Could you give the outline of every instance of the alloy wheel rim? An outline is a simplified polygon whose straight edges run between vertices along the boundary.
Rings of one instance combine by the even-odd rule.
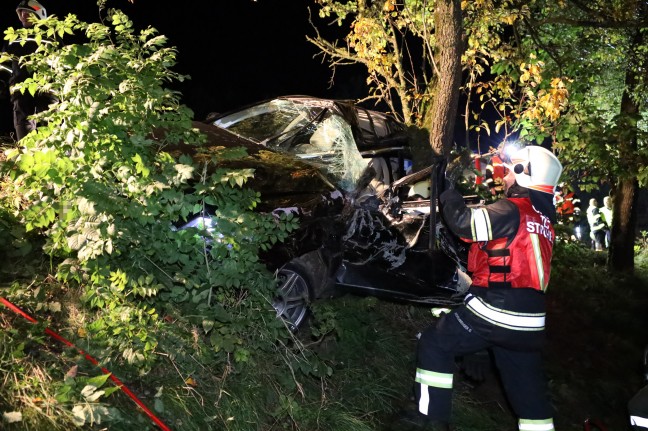
[[[308,282],[298,273],[289,269],[282,268],[278,274],[279,283],[277,295],[272,304],[277,313],[277,316],[282,318],[289,326],[291,330],[295,330],[302,323],[306,316],[308,308]]]

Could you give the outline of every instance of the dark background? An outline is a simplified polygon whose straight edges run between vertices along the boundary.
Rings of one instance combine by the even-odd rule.
[[[338,69],[334,86],[330,86],[331,70],[318,54],[317,48],[306,40],[306,35],[314,36],[315,32],[309,22],[309,6],[312,12],[312,20],[329,35],[336,35],[339,27],[320,20],[312,0],[241,0],[210,2],[163,2],[151,0],[134,0],[133,4],[125,0],[108,0],[107,7],[121,9],[133,20],[138,31],[150,26],[169,38],[168,46],[176,47],[179,53],[174,71],[191,76],[190,80],[172,86],[183,93],[183,103],[193,110],[196,119],[203,119],[210,112],[226,112],[253,102],[281,95],[301,94],[319,97],[357,99],[367,94],[365,69],[360,66],[349,66]],[[94,0],[41,0],[49,15],[56,15],[61,18],[72,12],[85,22],[98,22],[100,18],[99,9]],[[16,2],[4,2],[0,12],[0,29],[3,33],[8,26],[19,27],[20,23],[15,12]],[[13,127],[9,100],[0,100],[0,125],[3,131]]]

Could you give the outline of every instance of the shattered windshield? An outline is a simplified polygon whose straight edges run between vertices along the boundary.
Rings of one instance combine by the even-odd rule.
[[[239,135],[259,143],[265,140],[279,135],[283,132],[298,126],[300,122],[304,122],[311,113],[307,110],[302,109],[290,101],[277,99],[263,104],[254,106],[218,119],[213,124]]]
[[[263,104],[254,106],[216,120],[213,124],[280,152],[288,153],[317,165],[334,178],[337,184],[346,191],[354,190],[358,180],[366,168],[368,161],[361,156],[354,139],[351,127],[345,119],[328,107],[321,105],[308,105],[289,100],[277,99]]]

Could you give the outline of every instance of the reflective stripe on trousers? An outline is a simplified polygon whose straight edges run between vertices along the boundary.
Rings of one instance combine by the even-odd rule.
[[[646,418],[638,416],[630,416],[630,421],[631,425],[643,427],[648,429],[648,418]]]
[[[433,387],[451,390],[453,381],[453,374],[441,373],[428,371],[418,368],[417,367],[415,381],[421,385],[420,390],[421,395],[419,400],[418,407],[420,412],[426,415],[428,414],[429,401],[429,396],[428,387]]]
[[[534,420],[524,419],[519,419],[518,427],[520,431],[553,431],[555,430],[553,422],[553,419]]]
[[[546,313],[521,313],[504,310],[492,306],[486,303],[480,298],[469,293],[464,300],[467,308],[476,315],[493,324],[502,327],[514,330],[527,331],[540,331],[544,330]]]

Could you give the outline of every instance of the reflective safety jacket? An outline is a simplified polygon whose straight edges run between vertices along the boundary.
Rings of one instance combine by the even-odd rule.
[[[608,228],[612,228],[613,214],[613,210],[604,206],[599,209],[599,211],[602,216],[603,221],[606,223]]]
[[[587,217],[590,227],[591,232],[595,232],[603,229],[607,226],[604,220],[598,207],[593,206],[589,206],[587,210]]]
[[[552,251],[555,235],[553,227],[548,217],[536,210],[528,197],[517,197],[505,198],[485,207],[477,208],[466,208],[461,195],[454,191],[446,191],[440,197],[443,208],[443,215],[451,230],[467,241],[473,242],[468,256],[468,269],[471,274],[474,286],[490,288],[529,288],[544,292],[549,282]]]

